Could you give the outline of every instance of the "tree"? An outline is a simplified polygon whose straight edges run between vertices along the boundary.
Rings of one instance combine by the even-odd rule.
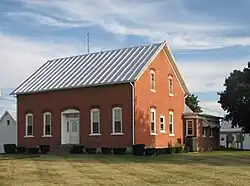
[[[224,91],[217,93],[220,97],[218,101],[221,105],[222,109],[228,113],[226,115],[224,120],[231,121],[232,125],[233,126],[237,126],[242,127],[243,131],[246,132],[250,132],[250,62],[248,62],[248,67],[243,69],[242,71],[238,70],[234,70],[234,71],[230,73],[229,77],[225,79],[224,87],[225,86],[226,87]]]
[[[201,113],[202,111],[201,107],[199,105],[199,101],[197,96],[193,96],[195,95],[193,94],[191,95],[187,97],[186,96],[185,102],[188,107],[194,112],[196,112]]]

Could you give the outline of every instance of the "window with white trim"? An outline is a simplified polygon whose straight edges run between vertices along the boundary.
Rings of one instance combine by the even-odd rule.
[[[150,87],[151,91],[156,91],[155,78],[155,71],[151,70],[150,75]]]
[[[210,127],[210,137],[213,137],[213,128]]]
[[[173,95],[173,77],[171,76],[169,76],[169,94],[172,95]]]
[[[98,109],[91,109],[91,134],[100,134],[100,110]]]
[[[155,108],[151,108],[150,111],[150,133],[152,134],[156,134],[156,109]]]
[[[46,136],[51,136],[52,134],[52,132],[51,127],[52,129],[51,122],[51,113],[49,112],[45,112],[43,115],[43,119],[44,117],[43,121],[44,125],[43,130],[43,135]]]
[[[165,132],[166,129],[165,124],[165,116],[160,116],[160,130],[161,132]]]
[[[193,120],[187,120],[186,123],[186,135],[189,136],[193,136]]]
[[[26,136],[33,136],[33,114],[32,113],[28,113],[27,115],[26,113]]]
[[[202,130],[203,134],[202,132],[203,137],[206,137],[207,128],[206,127],[202,127]]]
[[[172,111],[170,111],[169,114],[169,133],[170,135],[174,135],[174,115]]]
[[[113,127],[113,133],[122,133],[122,108],[120,107],[116,107],[112,109]]]

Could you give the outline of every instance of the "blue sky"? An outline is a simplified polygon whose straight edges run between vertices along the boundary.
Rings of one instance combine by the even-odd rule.
[[[81,54],[86,52],[86,34],[90,31],[90,52],[151,43],[167,40],[176,60],[178,66],[191,92],[198,96],[206,113],[223,114],[218,104],[216,92],[223,90],[224,79],[235,69],[243,69],[249,59],[250,43],[250,28],[249,24],[250,18],[249,14],[250,1],[246,0],[236,1],[218,0],[142,0],[104,0],[83,1],[77,0],[64,1],[54,0],[47,1],[37,0],[0,0],[0,52],[1,60],[0,87],[4,92],[5,99],[14,99],[8,96],[10,88],[15,88],[19,84],[48,59],[65,56]],[[0,108],[13,106],[13,102],[0,100]]]

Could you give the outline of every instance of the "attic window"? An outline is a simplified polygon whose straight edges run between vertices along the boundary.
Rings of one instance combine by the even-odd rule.
[[[173,78],[170,74],[169,79],[169,95],[171,95],[172,97],[173,93]]]
[[[153,70],[151,70],[150,75],[150,90],[154,92],[156,91],[155,82],[155,71]]]
[[[10,125],[10,120],[8,118],[7,122],[7,126]]]

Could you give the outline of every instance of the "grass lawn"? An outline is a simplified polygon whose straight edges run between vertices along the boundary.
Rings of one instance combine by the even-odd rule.
[[[216,185],[226,186],[235,185],[250,185],[250,152],[227,152],[217,151],[219,152],[199,153],[190,153],[170,156],[166,155],[147,157],[138,157],[127,155],[121,155],[117,156],[113,155],[71,155],[62,157],[56,156],[47,156],[33,157],[26,155],[0,155],[0,185],[29,185],[33,186],[40,185],[94,185],[126,185],[130,186],[149,185],[180,185],[184,186],[205,185],[203,186]]]

